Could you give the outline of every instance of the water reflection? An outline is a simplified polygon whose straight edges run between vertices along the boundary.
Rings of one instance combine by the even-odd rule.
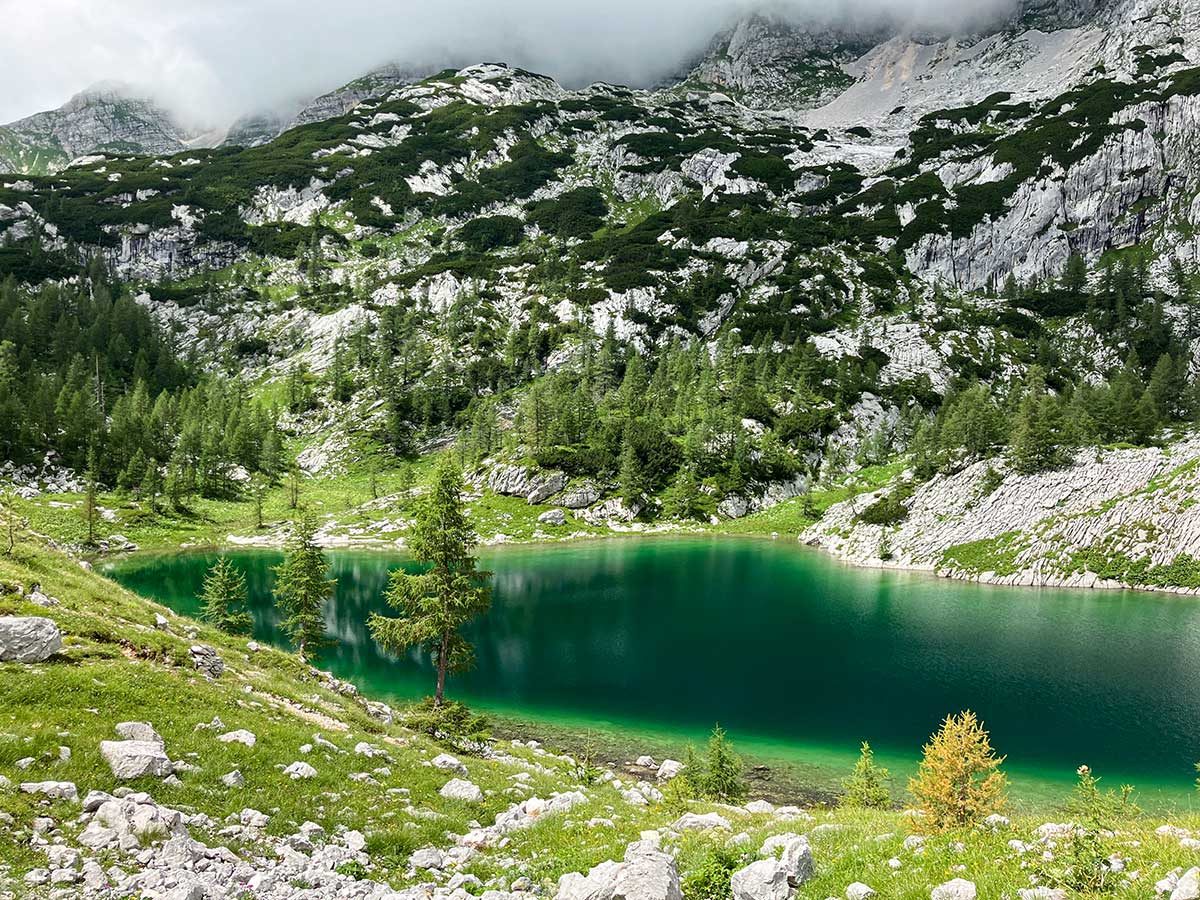
[[[1200,603],[1158,595],[987,588],[898,573],[850,569],[787,542],[694,539],[578,544],[564,548],[520,548],[488,553],[483,563],[496,574],[493,613],[469,630],[477,649],[477,669],[452,680],[452,692],[510,708],[564,710],[606,719],[704,727],[716,720],[741,731],[785,740],[854,747],[861,739],[911,755],[945,713],[971,707],[989,724],[997,747],[1022,763],[1069,771],[1082,761],[1114,775],[1189,781],[1200,752],[1193,730],[1200,706]],[[330,554],[337,595],[327,612],[329,631],[337,640],[325,664],[374,692],[409,698],[430,691],[432,668],[415,653],[398,661],[381,654],[365,630],[368,613],[382,609],[388,572],[400,559],[359,553]],[[215,556],[188,555],[131,562],[114,574],[127,585],[190,613],[206,567]],[[277,553],[231,553],[248,578],[258,638],[280,641],[269,599]]]

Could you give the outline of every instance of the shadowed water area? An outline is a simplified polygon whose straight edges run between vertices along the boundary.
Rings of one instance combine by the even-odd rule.
[[[482,563],[495,573],[493,609],[467,631],[477,648],[477,668],[450,680],[450,693],[497,712],[582,728],[595,727],[677,741],[699,739],[719,720],[745,753],[798,764],[829,785],[851,765],[860,740],[870,740],[885,763],[910,772],[923,742],[947,713],[971,708],[986,722],[998,753],[1007,754],[1018,795],[1044,803],[1060,795],[1080,763],[1090,764],[1110,787],[1132,781],[1150,802],[1188,805],[1200,747],[1200,602],[1144,593],[990,588],[911,574],[849,568],[788,541],[697,538],[596,541],[557,547],[532,546],[486,551]],[[405,563],[402,557],[360,552],[330,552],[328,557],[337,592],[325,615],[336,644],[325,651],[322,664],[371,695],[404,699],[432,692],[432,667],[416,654],[395,660],[378,651],[364,625],[369,613],[383,610],[388,571]],[[196,613],[203,575],[215,552],[126,559],[108,572],[120,582],[183,613]],[[247,577],[256,638],[281,643],[270,595],[278,552],[227,553]]]

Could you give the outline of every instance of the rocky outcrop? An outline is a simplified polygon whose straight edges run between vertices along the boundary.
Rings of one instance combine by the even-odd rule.
[[[852,81],[841,66],[861,54],[885,35],[879,31],[873,35],[830,27],[827,23],[808,25],[782,17],[754,13],[715,38],[704,57],[691,72],[688,80],[725,90],[747,105],[760,108],[804,108],[820,106],[840,94]]]
[[[199,134],[180,125],[171,114],[152,101],[132,95],[126,86],[111,84],[98,86],[79,93],[58,109],[39,113],[0,127],[0,172],[43,174],[60,170],[77,157],[111,150],[117,152],[174,153],[184,149]]]
[[[62,648],[62,638],[59,628],[52,620],[40,617],[0,617],[0,662],[32,663],[43,662]]]
[[[1190,437],[1165,448],[1080,451],[1067,467],[1026,476],[1009,471],[1004,460],[979,461],[951,474],[939,475],[917,488],[906,502],[906,518],[894,526],[862,523],[860,513],[895,488],[891,486],[832,506],[821,520],[801,534],[799,539],[860,565],[927,569],[942,575],[999,584],[1104,587],[1134,586],[1193,592],[1200,588],[1186,561],[1200,556],[1200,438]]]
[[[480,484],[495,493],[506,496],[524,497],[531,505],[542,503],[562,491],[567,485],[567,476],[558,472],[546,472],[522,466],[501,464],[494,466],[481,477]]]
[[[125,741],[103,741],[100,745],[100,754],[108,764],[114,777],[120,780],[130,780],[148,776],[163,777],[173,774],[174,768],[162,744],[150,741],[129,740]]]
[[[655,843],[636,842],[628,846],[623,862],[606,861],[592,868],[586,876],[579,873],[570,873],[560,878],[555,900],[682,900],[679,872],[674,859],[659,849]]]

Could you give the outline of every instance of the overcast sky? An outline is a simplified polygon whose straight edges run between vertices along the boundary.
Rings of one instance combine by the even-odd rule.
[[[507,61],[550,74],[570,84],[600,79],[637,85],[663,77],[705,46],[715,32],[752,6],[752,0],[311,0],[0,0],[0,123],[60,105],[78,90],[102,81],[121,81],[157,97],[196,124],[224,124],[241,113],[283,107],[322,93],[388,61],[437,65],[467,61]],[[1016,0],[765,0],[792,17],[841,16],[872,23],[886,17],[924,27],[961,24],[961,19],[992,17]]]

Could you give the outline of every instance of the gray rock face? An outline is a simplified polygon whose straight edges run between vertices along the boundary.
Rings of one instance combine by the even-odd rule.
[[[717,506],[717,511],[720,516],[731,519],[739,519],[745,516],[749,510],[749,504],[743,497],[734,494],[726,497],[720,501]]]
[[[404,66],[389,64],[376,69],[357,79],[312,100],[281,130],[322,121],[345,114],[363,100],[384,95],[392,88],[412,83],[447,67],[446,65]]]
[[[811,28],[763,15],[751,15],[715,39],[704,58],[691,73],[692,80],[726,89],[749,106],[764,108],[780,107],[805,108],[818,106],[836,97],[851,81],[839,65],[860,55],[886,35],[878,31],[871,37],[819,26]]]
[[[563,490],[568,482],[566,476],[561,473],[545,473],[513,465],[499,465],[491,469],[483,479],[483,485],[500,495],[525,497],[530,504],[541,503]]]
[[[128,780],[148,776],[165,777],[173,773],[173,767],[161,743],[149,741],[129,740],[125,741],[102,741],[100,747],[101,755],[109,765],[113,775],[120,780]]]
[[[561,509],[552,509],[544,512],[538,516],[538,523],[559,527],[564,526],[567,520],[565,512]]]
[[[117,148],[147,153],[173,153],[183,150],[187,141],[195,138],[196,134],[179,125],[169,113],[151,101],[131,96],[122,86],[106,85],[79,93],[58,109],[39,113],[1,127],[0,136],[9,137],[9,142],[0,141],[6,148],[0,155],[0,171],[15,173],[57,171],[77,157]]]
[[[602,491],[595,483],[588,481],[583,481],[574,485],[564,492],[559,501],[561,505],[567,509],[576,510],[586,508],[597,502],[602,495]]]
[[[560,878],[555,900],[683,900],[677,866],[673,858],[658,850],[631,843],[622,862],[606,861],[592,868],[586,876],[579,873],[569,873]]]
[[[734,900],[788,900],[793,890],[789,884],[786,867],[780,859],[771,858],[756,861],[734,873],[731,879],[731,889]]]
[[[1070,559],[1083,550],[1094,549],[1106,557],[1121,552],[1136,560],[1148,554],[1153,565],[1169,565],[1182,554],[1200,555],[1200,475],[1192,464],[1200,457],[1200,441],[1192,437],[1172,444],[1168,450],[1156,448],[1080,452],[1070,466],[1031,475],[1007,472],[1003,460],[978,461],[950,475],[938,475],[917,490],[909,502],[907,519],[886,531],[893,557],[887,564],[934,571],[947,576],[1002,584],[1116,588],[1090,571],[1057,571],[1047,560]],[[800,540],[821,547],[851,562],[877,566],[883,528],[858,522],[858,514],[882,495],[871,493],[832,506],[821,520],[801,534]],[[998,546],[998,555],[1012,560],[1003,571],[978,571],[959,564],[952,548],[977,541],[997,541],[1015,531]],[[990,467],[1004,476],[998,486],[984,490]],[[1154,533],[1153,544],[1145,543],[1142,534]],[[1128,522],[1139,522],[1141,529],[1124,527]]]
[[[62,648],[61,634],[58,627],[52,620],[40,617],[0,617],[0,662],[36,663],[44,661]]]

